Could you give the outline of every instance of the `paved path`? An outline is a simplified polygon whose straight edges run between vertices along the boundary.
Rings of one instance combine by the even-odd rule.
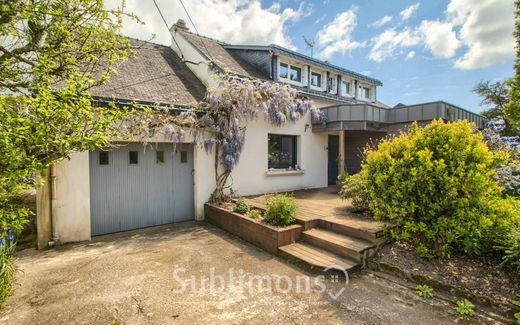
[[[346,287],[343,281],[335,282],[328,278],[306,286],[306,279],[318,280],[294,266],[205,223],[188,222],[174,226],[102,237],[93,242],[66,246],[42,252],[28,250],[20,252],[17,264],[19,270],[15,295],[9,298],[0,313],[0,324],[112,324],[116,321],[127,324],[385,324],[452,324],[456,318],[451,306],[435,300],[425,302],[409,290],[367,274],[357,274]],[[264,291],[269,286],[250,287],[237,281],[229,284],[230,268],[244,279],[260,275],[279,284],[271,293]],[[200,289],[200,276],[210,277],[212,266],[216,275],[225,275],[228,284],[222,288],[216,280],[214,290],[195,292],[189,288]],[[330,294],[336,294],[343,288],[347,288],[335,301]],[[301,283],[299,291],[295,289],[297,279]],[[186,292],[180,293],[183,284],[187,286]],[[193,275],[195,281],[183,282]],[[293,283],[292,289],[288,291],[288,283]]]

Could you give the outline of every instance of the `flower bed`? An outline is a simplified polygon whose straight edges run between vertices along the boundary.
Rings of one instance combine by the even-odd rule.
[[[232,204],[227,204],[219,206],[207,203],[205,205],[205,220],[214,225],[272,253],[277,254],[279,247],[292,243],[298,240],[301,234],[303,227],[300,225],[291,225],[284,227],[278,227],[267,224],[261,220],[253,219],[245,215],[234,212]]]

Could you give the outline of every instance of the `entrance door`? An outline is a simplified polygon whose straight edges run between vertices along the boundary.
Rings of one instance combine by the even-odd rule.
[[[339,145],[339,136],[335,135],[329,135],[328,138],[328,184],[331,185],[337,184],[336,183],[338,175],[338,167]]]

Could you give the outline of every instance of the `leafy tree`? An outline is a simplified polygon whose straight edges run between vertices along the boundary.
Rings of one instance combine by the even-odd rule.
[[[516,0],[515,3],[516,8],[515,13],[515,28],[514,35],[516,39],[516,59],[514,67],[515,71],[515,75],[513,79],[511,79],[510,84],[511,89],[510,92],[510,99],[504,108],[504,112],[509,122],[517,127],[520,127],[520,1]]]
[[[126,58],[130,52],[128,39],[119,36],[124,15],[136,20],[134,15],[125,13],[123,5],[115,10],[106,10],[102,0],[12,0],[0,2],[0,95],[0,219],[2,223],[15,215],[25,217],[27,212],[12,206],[12,194],[29,182],[37,172],[77,151],[89,150],[106,145],[112,135],[119,131],[118,122],[124,118],[124,111],[106,107],[93,107],[89,89],[105,82],[113,71],[115,63]]]
[[[517,135],[518,131],[509,121],[507,117],[504,113],[504,108],[510,99],[510,88],[507,81],[504,81],[492,83],[491,81],[481,81],[474,86],[473,91],[477,94],[482,97],[481,105],[485,106],[486,110],[481,114],[491,121],[499,122],[503,122],[505,127],[501,133],[504,135]]]

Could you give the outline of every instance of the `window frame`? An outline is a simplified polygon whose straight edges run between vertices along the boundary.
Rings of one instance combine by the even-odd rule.
[[[278,80],[283,81],[287,83],[296,85],[301,86],[303,85],[303,80],[304,66],[300,64],[293,64],[289,62],[291,61],[285,61],[279,60],[278,63]],[[299,79],[292,79],[293,72],[293,68],[298,70],[297,76],[298,74]],[[281,69],[282,67],[287,69],[287,75],[285,76],[281,74]]]
[[[341,94],[342,96],[351,97],[351,90],[350,85],[351,85],[350,81],[341,80]],[[344,85],[346,85],[346,91],[344,91],[343,86]]]
[[[108,151],[100,150],[98,156],[98,165],[102,166],[106,166],[110,165],[110,156]],[[102,160],[102,155],[106,155],[106,159],[106,163],[104,163],[105,161],[103,158]]]
[[[130,150],[129,153],[129,165],[138,165],[139,161],[139,151],[134,150]],[[133,162],[132,155],[134,152],[135,154],[135,162]]]
[[[301,83],[302,81],[302,68],[295,65],[290,65],[289,70],[289,79],[293,82]],[[293,79],[293,71],[295,71],[297,76],[298,76],[298,79]]]
[[[156,150],[156,163],[157,165],[161,165],[165,163],[165,154],[164,150]]]
[[[278,77],[281,79],[290,80],[289,78],[290,74],[290,64],[284,62],[280,62],[279,65]],[[282,77],[281,73],[282,69],[281,71],[281,69],[283,65],[287,72],[284,77],[283,75]]]
[[[371,91],[370,92],[370,87],[368,87],[362,86],[362,88],[363,98],[368,100],[370,99],[370,95]]]
[[[298,140],[298,136],[294,135],[268,133],[268,158],[267,156],[268,164],[268,170],[273,169],[282,169],[284,170],[290,168],[295,168],[298,164],[297,150]],[[280,147],[284,137],[285,139],[289,138],[292,143],[291,154],[291,163],[284,163],[279,160],[275,163],[271,163],[270,158],[269,160],[271,154],[269,146],[269,142],[272,137],[279,138]],[[283,148],[279,148],[278,152],[283,152]]]
[[[311,71],[310,82],[311,87],[322,88],[322,73],[317,72],[313,71]],[[318,83],[317,85],[313,83],[314,79],[314,76],[318,77]]]

